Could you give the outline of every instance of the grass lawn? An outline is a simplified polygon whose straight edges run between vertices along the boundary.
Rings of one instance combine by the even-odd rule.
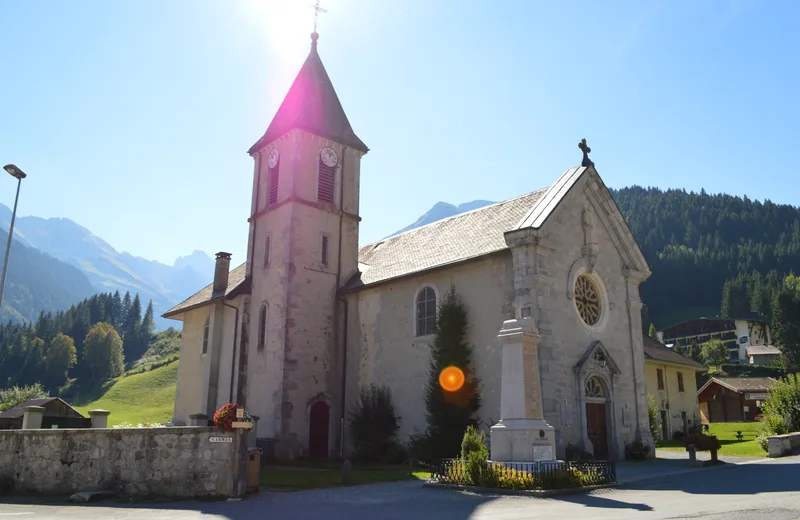
[[[337,487],[342,485],[341,463],[324,463],[315,465],[307,464],[275,465],[262,468],[260,476],[260,484],[262,488],[293,490],[299,490],[319,488]],[[392,482],[411,479],[428,479],[431,474],[423,471],[410,471],[407,466],[368,466],[354,467],[351,471],[350,485],[356,485],[383,482]]]
[[[178,362],[176,361],[165,366],[147,372],[130,375],[119,378],[114,383],[98,400],[76,407],[81,413],[88,416],[87,411],[94,409],[105,409],[110,411],[109,426],[125,422],[136,424],[148,422],[160,423],[171,420],[173,412],[177,377]]]
[[[755,440],[760,423],[756,422],[743,422],[739,423],[711,423],[708,433],[716,436],[720,441],[721,447],[719,454],[725,456],[746,456],[757,457],[766,456],[766,452],[764,452]],[[683,441],[658,441],[655,446],[659,449],[681,451],[685,451]],[[736,436],[736,431],[741,431],[743,435],[743,440],[739,441]]]

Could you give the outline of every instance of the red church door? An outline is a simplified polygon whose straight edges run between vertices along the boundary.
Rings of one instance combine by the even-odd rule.
[[[319,401],[311,405],[309,427],[309,457],[316,460],[321,459],[326,459],[328,455],[329,421],[330,415],[328,406],[325,402]]]
[[[606,407],[605,403],[586,403],[587,435],[593,446],[594,456],[596,460],[608,460],[608,454],[606,420]]]

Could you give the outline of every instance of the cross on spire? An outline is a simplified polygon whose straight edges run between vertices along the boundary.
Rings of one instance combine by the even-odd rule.
[[[318,15],[321,13],[327,13],[326,9],[320,7],[320,0],[316,0],[316,2],[314,6],[311,7],[314,9],[314,33],[317,33]]]
[[[578,145],[579,149],[583,152],[583,157],[581,165],[585,167],[593,166],[594,164],[588,156],[592,149],[588,146],[585,138],[584,137]]]

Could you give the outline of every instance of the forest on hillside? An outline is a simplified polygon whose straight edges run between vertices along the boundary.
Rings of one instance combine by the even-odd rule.
[[[123,296],[118,292],[97,294],[63,311],[42,313],[34,323],[8,323],[0,327],[0,389],[39,383],[52,393],[64,385],[72,378],[78,378],[86,385],[122,375],[126,364],[130,365],[141,357],[148,348],[155,328],[152,301],[143,313],[139,295],[132,296],[128,292]]]
[[[800,208],[722,194],[700,193],[634,186],[611,191],[651,267],[653,274],[641,287],[641,295],[650,317],[660,329],[671,324],[662,317],[678,315],[681,309],[703,307],[712,308],[721,315],[738,318],[745,311],[759,313],[769,320],[772,298],[786,275],[800,272]]]

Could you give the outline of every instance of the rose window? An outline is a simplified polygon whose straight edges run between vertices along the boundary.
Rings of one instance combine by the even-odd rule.
[[[574,298],[578,312],[582,320],[589,326],[594,326],[599,322],[601,314],[601,303],[599,293],[593,281],[587,275],[579,275],[575,284]]]

